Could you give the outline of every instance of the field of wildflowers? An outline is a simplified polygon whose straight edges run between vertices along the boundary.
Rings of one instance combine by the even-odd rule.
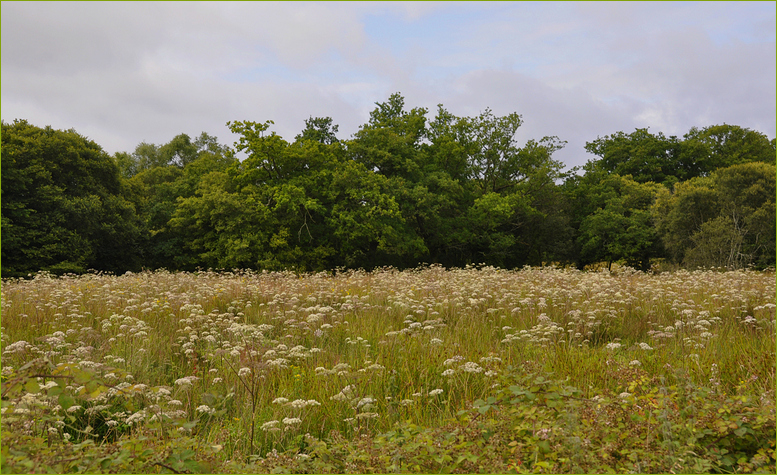
[[[448,270],[433,266],[407,270],[347,271],[304,275],[247,271],[180,273],[159,272],[53,277],[42,272],[29,280],[7,280],[2,285],[2,472],[229,473],[256,472],[331,473],[443,472],[448,473],[685,472],[775,472],[775,274],[770,272],[708,270],[651,274],[620,268],[608,273],[549,268],[527,268],[511,271],[482,266]]]

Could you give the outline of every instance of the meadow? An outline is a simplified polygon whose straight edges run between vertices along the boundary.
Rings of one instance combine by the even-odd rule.
[[[775,473],[775,272],[706,270],[646,273],[624,268],[593,273],[547,267],[506,270],[483,266],[452,269],[428,266],[410,270],[341,271],[300,275],[290,272],[155,272],[53,276],[42,272],[25,280],[5,280],[2,286],[2,472],[197,473]]]

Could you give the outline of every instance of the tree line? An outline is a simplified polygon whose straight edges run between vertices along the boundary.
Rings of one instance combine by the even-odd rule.
[[[593,157],[585,166],[569,171],[553,155],[566,144],[556,136],[518,144],[514,137],[523,120],[517,113],[497,117],[490,109],[474,117],[457,117],[440,105],[432,119],[426,108],[407,109],[400,93],[376,104],[367,122],[349,139],[337,138],[338,126],[329,118],[309,118],[300,134],[289,142],[271,130],[273,122],[234,121],[227,126],[241,138],[230,148],[205,132],[194,139],[182,133],[163,145],[140,143],[133,152],[109,153],[76,132],[37,127],[23,120],[2,124],[2,277],[22,277],[43,269],[56,274],[93,270],[115,272],[163,268],[177,270],[250,268],[254,269],[312,271],[340,268],[413,267],[426,262],[455,267],[481,263],[509,268],[527,265],[621,263],[644,270],[661,261],[687,267],[765,268],[775,266],[775,142],[759,132],[727,124],[692,129],[681,138],[643,129],[596,138],[584,147]]]

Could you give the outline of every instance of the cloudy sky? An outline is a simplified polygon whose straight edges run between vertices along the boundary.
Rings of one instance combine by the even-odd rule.
[[[473,116],[490,107],[498,116],[518,111],[525,121],[517,136],[519,143],[553,134],[569,144],[555,156],[569,166],[584,164],[590,157],[583,148],[585,142],[615,132],[647,127],[653,132],[682,136],[692,127],[726,123],[748,127],[775,138],[776,99],[775,2],[605,2],[601,3],[565,2],[297,2],[5,2],[1,2],[2,121],[23,118],[36,125],[75,130],[102,145],[108,152],[131,151],[142,141],[163,144],[182,132],[194,137],[204,130],[230,146],[236,139],[224,125],[230,120],[275,121],[275,131],[291,142],[309,117],[331,117],[340,127],[339,138],[348,138],[368,119],[369,111],[395,91],[403,94],[407,108],[428,107],[431,120],[439,103],[458,116]]]

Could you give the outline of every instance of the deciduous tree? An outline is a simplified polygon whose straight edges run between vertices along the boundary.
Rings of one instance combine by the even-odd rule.
[[[66,131],[36,127],[23,120],[17,120],[10,124],[2,122],[2,273],[4,277],[19,276],[40,270],[56,272],[83,272],[89,268],[114,271],[140,268],[141,260],[141,246],[144,228],[133,204],[125,196],[127,190],[115,161],[95,143],[72,130]]]

